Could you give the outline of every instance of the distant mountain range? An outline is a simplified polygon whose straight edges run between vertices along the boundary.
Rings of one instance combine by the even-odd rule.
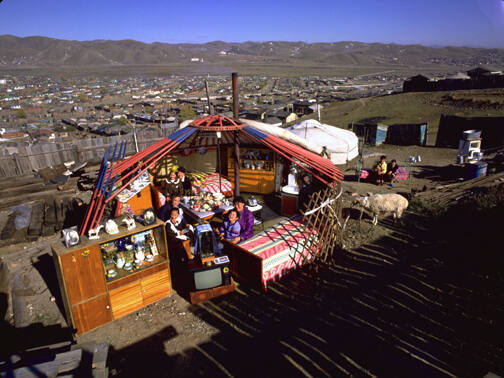
[[[458,66],[471,67],[479,65],[485,65],[493,67],[504,67],[504,49],[492,49],[461,47],[446,47],[436,48],[419,45],[405,45],[352,42],[322,43],[287,42],[256,42],[230,43],[218,41],[201,44],[188,44],[146,43],[130,40],[111,41],[107,40],[83,41],[72,41],[35,36],[22,38],[10,35],[1,35],[0,40],[0,68],[104,66],[154,65],[173,64],[217,65],[242,63],[251,64],[305,65],[309,64],[322,65],[397,66],[423,67],[428,66]]]

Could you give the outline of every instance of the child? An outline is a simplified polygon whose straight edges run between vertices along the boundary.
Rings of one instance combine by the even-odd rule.
[[[396,176],[396,172],[398,168],[399,168],[395,159],[393,159],[388,166],[386,175],[389,180],[390,178],[390,184],[393,188],[394,185],[393,182]]]
[[[382,155],[374,170],[377,175],[377,185],[383,185],[384,181],[384,178],[387,172],[387,168],[386,157],[385,155]]]
[[[237,210],[234,209],[229,212],[226,221],[225,219],[220,228],[220,240],[225,239],[230,241],[240,236],[241,227],[238,221],[239,217],[239,214]]]
[[[189,239],[190,243],[190,252],[192,253],[194,246],[194,231],[192,226],[187,224],[187,223],[184,219],[179,217],[180,213],[180,209],[173,207],[170,212],[170,219],[165,222],[167,239],[168,243],[168,248],[172,256],[171,259],[174,264],[181,264],[186,263],[188,257],[183,242]]]
[[[166,179],[165,182],[166,194],[170,196],[172,196],[176,194],[180,195],[182,193],[183,189],[182,184],[180,180],[177,176],[176,172],[172,171],[171,171],[169,175],[169,179]]]

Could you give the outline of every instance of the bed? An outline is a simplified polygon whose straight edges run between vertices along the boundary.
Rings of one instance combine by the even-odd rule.
[[[231,262],[231,270],[233,275],[237,280],[265,290],[273,282],[279,279],[305,262],[312,259],[312,255],[319,252],[316,232],[308,228],[302,223],[302,217],[296,217],[282,221],[239,244],[225,243],[224,253],[229,255]],[[309,250],[304,248],[309,246]]]

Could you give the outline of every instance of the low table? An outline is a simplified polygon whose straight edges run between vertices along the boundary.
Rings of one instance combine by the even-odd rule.
[[[255,205],[257,206],[246,206],[249,211],[251,211],[254,216],[254,226],[257,225],[262,225],[264,231],[264,226],[263,222],[262,213],[263,206],[259,204]]]

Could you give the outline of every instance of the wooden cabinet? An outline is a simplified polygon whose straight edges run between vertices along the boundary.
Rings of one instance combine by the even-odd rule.
[[[115,319],[119,318],[143,307],[142,290],[140,281],[136,281],[125,285],[125,286],[110,291],[110,300],[112,309],[112,313]]]
[[[61,265],[63,272],[63,276],[67,278],[65,282],[69,303],[73,305],[106,292],[106,286],[103,278],[103,274],[96,274],[98,272],[103,273],[102,266],[102,262],[99,245],[93,245],[89,247],[76,250],[61,256]]]
[[[164,297],[168,296],[170,292],[171,282],[167,269],[159,272],[141,280],[142,297],[144,306],[152,303]]]
[[[129,231],[124,227],[120,226],[120,232],[115,235],[108,235],[103,232],[98,240],[90,240],[83,236],[79,245],[67,249],[61,242],[52,246],[53,255],[67,318],[68,324],[74,327],[78,335],[126,315],[171,294],[171,283],[164,225],[162,221],[158,220],[155,224],[148,226],[137,225],[135,229]],[[104,267],[106,256],[102,256],[101,245],[113,243],[120,239],[137,237],[143,234],[148,234],[153,237],[157,246],[158,254],[151,262],[146,262],[135,271],[126,271],[122,270],[114,277],[107,276],[108,267]]]
[[[169,295],[171,290],[171,283],[169,274],[166,269],[145,278],[125,285],[116,289],[109,290],[112,313],[115,320]]]
[[[275,179],[275,156],[273,152],[266,149],[252,148],[243,147],[244,153],[247,151],[257,152],[262,159],[247,159],[244,155],[240,159],[241,164],[240,171],[240,191],[265,194],[273,193],[275,189],[274,183]],[[235,172],[234,165],[233,148],[228,148],[228,171],[227,169],[228,178],[234,185],[234,176]],[[250,169],[253,165],[254,169]]]
[[[110,308],[109,296],[105,293],[105,294],[81,303],[72,307],[72,315],[75,328],[81,333],[83,333],[93,329],[103,324],[110,322],[112,319]]]

